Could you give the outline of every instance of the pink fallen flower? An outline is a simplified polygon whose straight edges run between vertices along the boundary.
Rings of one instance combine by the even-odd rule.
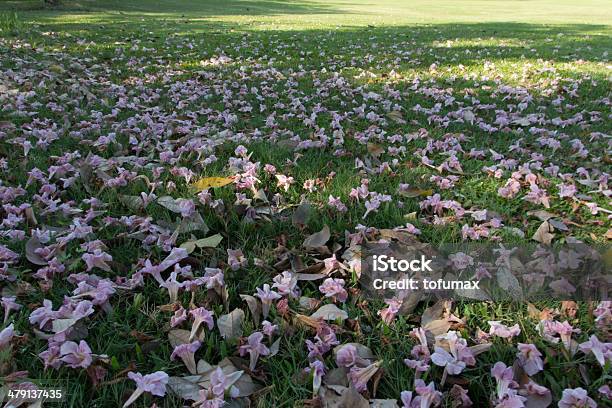
[[[330,297],[334,301],[345,302],[348,296],[347,292],[344,288],[345,281],[343,279],[335,278],[327,278],[319,288],[319,289],[326,297]]]
[[[451,388],[450,393],[449,393],[453,401],[453,407],[460,407],[464,408],[471,407],[473,403],[469,396],[468,391],[456,384]]]
[[[506,399],[515,400],[513,397],[517,394],[515,389],[519,386],[514,380],[512,367],[507,367],[505,363],[501,362],[497,362],[491,369],[491,374],[495,379],[497,384],[496,389],[497,397],[500,402]],[[502,406],[511,406],[507,404]]]
[[[587,342],[581,343],[579,346],[579,350],[586,354],[590,352],[594,355],[599,364],[603,367],[607,360],[612,362],[612,343],[604,343],[599,340],[596,335],[592,335]]]
[[[417,397],[413,399],[413,393],[410,391],[402,391],[400,395],[400,398],[403,405],[403,408],[419,408],[420,406],[420,397]]]
[[[14,296],[8,296],[6,297],[2,297],[0,301],[4,309],[4,318],[3,322],[5,323],[8,321],[9,315],[11,311],[17,311],[21,309],[22,307],[21,305],[15,302],[16,297]]]
[[[187,320],[187,313],[185,309],[184,309],[181,305],[179,309],[175,311],[174,315],[171,317],[170,324],[172,328],[176,327],[181,324],[185,321]]]
[[[441,340],[446,340],[450,351],[446,351],[444,348],[437,346],[434,347],[435,352],[430,356],[433,363],[439,366],[444,367],[446,372],[451,375],[458,375],[464,370],[467,365],[471,366],[475,364],[475,359],[473,354],[467,345],[466,340],[462,338],[454,331],[450,331],[445,335],[437,336],[436,339]]]
[[[265,319],[262,323],[262,330],[264,334],[265,335],[271,340],[274,333],[278,331],[278,325],[274,325],[270,322],[266,320]]]
[[[420,399],[420,408],[428,408],[434,406],[438,406],[442,399],[442,394],[440,391],[436,391],[435,388],[434,382],[430,382],[427,386],[424,381],[420,379],[415,379],[415,392],[419,395]]]
[[[250,370],[254,370],[256,366],[258,360],[260,356],[264,356],[270,354],[270,351],[266,345],[261,342],[264,336],[262,332],[253,332],[247,339],[247,343],[241,346],[239,350],[241,356],[243,356],[248,352],[250,356]]]
[[[38,355],[43,361],[45,370],[50,367],[56,369],[58,369],[63,363],[61,359],[60,351],[60,347],[57,345],[50,345],[48,349],[42,352]]]
[[[89,271],[96,267],[103,270],[108,272],[111,271],[111,267],[106,263],[113,260],[112,256],[102,251],[99,247],[91,253],[86,253],[82,255],[82,259],[85,261],[87,268],[86,270]]]
[[[273,279],[273,283],[272,288],[277,289],[278,293],[283,296],[289,296],[295,298],[299,296],[299,289],[297,286],[297,275],[292,273],[288,271],[284,271],[280,274],[276,275]]]
[[[228,258],[227,262],[231,269],[235,271],[241,268],[241,267],[245,267],[248,263],[248,261],[243,254],[242,250],[238,249],[237,250],[227,249]]]
[[[213,314],[209,311],[203,307],[199,307],[201,308],[194,309],[189,312],[194,319],[194,320],[190,334],[189,341],[193,341],[197,334],[199,328],[204,322],[208,326],[209,330],[212,330],[214,326]]]
[[[91,350],[86,341],[85,340],[81,340],[78,345],[74,342],[70,341],[63,343],[60,348],[61,361],[62,361],[72,368],[86,368],[90,366],[93,360]]]
[[[518,343],[517,347],[519,351],[517,355],[518,360],[523,369],[527,374],[527,375],[532,376],[539,372],[543,370],[542,353],[538,350],[534,344],[528,343],[529,344]]]
[[[574,389],[565,389],[562,394],[562,397],[558,404],[558,408],[596,408],[597,406],[596,402],[588,396],[587,391],[579,387]]]
[[[180,198],[176,200],[178,204],[178,208],[182,217],[185,218],[192,217],[190,216],[194,215],[196,210],[195,203],[190,199],[188,199]]]
[[[490,328],[489,335],[492,335],[504,338],[511,338],[519,335],[521,331],[518,324],[511,327],[506,326],[499,321],[488,321]]]
[[[195,352],[201,347],[201,342],[196,340],[190,343],[183,344],[176,346],[171,355],[171,360],[175,360],[178,356],[184,363],[188,369],[191,374],[197,374],[196,364],[195,359]]]
[[[178,299],[179,290],[185,286],[183,283],[177,281],[177,272],[173,271],[168,278],[161,286],[167,289],[169,294],[170,303],[177,303]]]
[[[127,407],[137,400],[144,392],[148,392],[153,395],[163,397],[166,393],[166,386],[169,380],[169,376],[163,371],[158,371],[144,376],[140,373],[129,372],[128,377],[136,382],[137,388],[125,403],[124,402],[123,408]]]
[[[6,348],[13,338],[15,334],[14,330],[14,326],[15,325],[11,324],[9,326],[0,331],[0,348]]]
[[[193,406],[203,408],[219,408],[225,405],[225,396],[227,392],[231,398],[237,397],[240,391],[233,385],[240,377],[243,373],[243,371],[238,371],[226,376],[221,368],[219,367],[210,375],[210,386],[206,389],[199,391],[199,399],[194,402]]]
[[[281,295],[276,292],[272,291],[269,284],[264,284],[263,289],[259,288],[256,288],[257,291],[255,295],[257,297],[261,300],[262,304],[262,313],[264,318],[268,318],[269,311],[273,300],[280,299]]]
[[[385,303],[389,306],[388,307],[380,310],[378,312],[384,322],[389,325],[395,317],[399,312],[403,302],[402,300],[394,298],[390,299],[385,299]]]
[[[321,385],[323,376],[325,375],[326,370],[325,366],[323,362],[319,360],[316,360],[310,363],[310,367],[305,370],[312,374],[313,380],[312,378],[313,390],[313,395],[317,395]]]
[[[348,374],[349,379],[351,384],[358,392],[362,392],[366,390],[368,382],[380,368],[381,362],[379,361],[362,368],[355,366],[351,368]]]

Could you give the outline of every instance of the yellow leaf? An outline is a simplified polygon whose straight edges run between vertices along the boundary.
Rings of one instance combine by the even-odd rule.
[[[206,177],[198,180],[191,185],[197,190],[201,191],[212,188],[222,187],[231,183],[234,181],[234,177]]]

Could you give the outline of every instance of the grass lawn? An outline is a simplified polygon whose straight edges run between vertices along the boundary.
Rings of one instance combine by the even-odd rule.
[[[171,359],[170,319],[178,308],[207,307],[217,318],[239,307],[246,313],[239,338],[223,339],[217,327],[208,330],[195,357],[215,366],[228,357],[260,386],[256,393],[225,406],[243,407],[338,406],[327,396],[314,400],[306,340],[314,341],[313,321],[300,317],[313,313],[291,295],[272,308],[267,320],[279,326],[273,340],[281,339],[276,356],[262,356],[254,370],[238,351],[252,333],[261,330],[240,294],[252,295],[280,273],[319,272],[333,253],[342,264],[329,273],[344,280],[349,299],[335,302],[349,317],[331,322],[340,344],[354,342],[369,347],[380,366],[360,398],[399,400],[401,391],[414,389],[415,371],[404,364],[417,341],[409,333],[425,323],[420,317],[434,299],[384,322],[376,312],[386,307],[384,300],[367,296],[348,254],[357,240],[376,240],[393,227],[426,243],[491,242],[509,244],[535,243],[545,225],[554,244],[582,242],[607,246],[612,238],[610,188],[612,3],[608,1],[530,0],[333,0],[325,1],[177,0],[67,1],[55,8],[42,7],[42,1],[0,1],[0,266],[0,293],[23,307],[11,313],[0,330],[12,323],[17,335],[0,350],[0,384],[11,381],[11,373],[26,370],[28,377],[67,390],[66,407],[120,407],[136,387],[126,373],[163,371],[174,377],[188,375],[181,359]],[[612,406],[599,389],[612,381],[611,361],[601,367],[590,353],[568,351],[562,342],[552,343],[534,328],[539,320],[566,321],[575,328],[574,342],[585,343],[592,334],[610,342],[609,329],[593,313],[597,304],[579,301],[575,315],[558,301],[538,302],[539,315],[524,302],[457,302],[452,305],[453,325],[470,346],[483,342],[493,345],[460,373],[442,381],[444,368],[434,364],[420,377],[443,392],[441,406],[452,406],[451,386],[463,386],[476,406],[489,406],[497,387],[490,368],[499,360],[512,367],[519,343],[534,343],[541,352],[546,366],[531,379],[550,390],[554,407],[566,388],[582,388],[601,406]],[[218,287],[181,288],[175,303],[170,301],[168,291],[146,272],[145,260],[158,266],[175,246],[218,234],[221,243],[193,250],[177,267],[179,282],[196,282],[208,268],[220,268],[224,284]],[[92,362],[73,369],[68,362],[47,369],[39,355],[57,344],[85,339],[94,356]],[[85,299],[93,301],[93,312],[63,331],[53,324],[74,314],[70,305]],[[133,406],[175,407],[190,404],[169,391],[164,399],[145,393]],[[479,329],[488,333],[490,320],[519,326],[520,334],[510,339],[479,336]],[[31,314],[47,299],[69,311],[50,316],[49,323],[32,324]],[[234,177],[232,184],[196,194],[192,182],[204,177]],[[298,281],[300,294],[317,302],[334,303],[319,291],[319,281]],[[328,226],[327,250],[306,250],[303,240]],[[226,250],[241,250],[247,261],[237,266]],[[329,372],[338,366],[331,351],[321,357]],[[161,279],[171,281],[170,268],[161,268]],[[360,186],[371,193],[356,199]],[[190,318],[176,328],[190,330]]]

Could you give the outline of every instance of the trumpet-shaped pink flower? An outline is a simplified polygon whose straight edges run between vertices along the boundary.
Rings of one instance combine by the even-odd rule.
[[[274,325],[270,322],[266,320],[265,319],[262,323],[262,332],[271,340],[274,333],[278,331],[278,325]]]
[[[14,326],[15,325],[11,324],[8,326],[0,331],[0,347],[4,348],[5,346],[6,348],[13,338],[15,334],[14,330]]]
[[[340,302],[345,302],[348,296],[347,292],[344,288],[345,281],[343,279],[327,278],[323,283],[323,284],[319,286],[319,290],[327,297],[331,298]]]
[[[250,357],[250,370],[254,370],[256,366],[258,360],[260,356],[264,356],[270,354],[270,350],[262,342],[263,337],[263,333],[259,332],[253,332],[247,339],[247,343],[241,346],[239,350],[241,356],[246,355],[244,354],[249,353]]]
[[[272,288],[276,288],[279,294],[283,296],[297,297],[299,295],[299,291],[297,287],[297,276],[289,271],[283,271],[281,274],[277,275],[273,278],[273,282]]]
[[[226,404],[225,399],[226,392],[232,398],[238,397],[239,390],[233,386],[234,382],[243,374],[243,371],[238,371],[226,376],[221,368],[218,367],[210,376],[210,385],[208,389],[202,390],[199,391],[199,398],[193,405],[194,407],[207,408],[219,408]]]
[[[528,343],[529,344],[518,343],[517,347],[519,351],[517,355],[518,360],[526,374],[532,376],[539,372],[543,370],[543,364],[542,355],[539,351],[534,344]]]
[[[497,396],[500,401],[509,396],[514,396],[516,392],[513,390],[519,386],[513,379],[513,374],[512,367],[508,367],[502,362],[498,362],[491,368],[491,375],[495,378],[497,385],[496,390]]]
[[[186,218],[190,217],[195,214],[196,210],[195,203],[190,199],[189,199],[180,198],[176,200],[178,204],[178,208],[182,217]]]
[[[440,404],[442,397],[442,393],[435,390],[435,386],[433,382],[430,382],[427,386],[424,381],[420,379],[415,379],[415,392],[419,395],[420,399],[420,408],[428,408],[433,406],[437,406]]]
[[[590,352],[594,355],[599,364],[603,367],[607,360],[612,362],[612,343],[604,343],[600,341],[595,335],[592,335],[587,342],[581,343],[579,346],[579,350],[586,354]]]
[[[313,388],[313,395],[317,395],[321,385],[323,376],[324,376],[326,371],[325,365],[321,360],[316,360],[311,362],[309,368],[306,369],[306,371],[311,373],[313,378],[312,380]]]
[[[60,348],[61,360],[72,368],[86,368],[90,366],[92,362],[92,354],[90,348],[85,340],[81,340],[78,345],[74,342],[70,341],[63,343]]]
[[[82,258],[85,262],[87,267],[87,271],[89,271],[96,267],[105,271],[109,272],[111,269],[107,262],[109,262],[113,259],[111,255],[104,252],[99,248],[97,248],[91,253],[86,253],[82,255]]]
[[[444,348],[437,346],[434,347],[435,352],[431,355],[431,359],[434,364],[444,367],[448,374],[455,375],[459,374],[464,370],[467,365],[471,366],[475,364],[475,359],[465,340],[458,336],[457,332],[449,331],[446,335],[438,336],[437,339],[447,341],[450,352],[446,351]]]
[[[228,256],[228,260],[227,262],[231,269],[235,271],[241,268],[241,267],[245,267],[248,263],[248,261],[240,249],[235,250],[229,249],[227,250]]]
[[[587,391],[579,387],[574,389],[565,389],[562,394],[562,397],[558,404],[558,408],[596,408],[597,406],[596,402],[588,396]]]
[[[351,367],[348,375],[350,382],[357,391],[362,392],[366,390],[368,382],[379,369],[380,367],[380,362],[376,362],[362,368],[355,366]]]
[[[201,342],[196,340],[191,343],[182,344],[175,347],[171,355],[171,360],[175,360],[177,357],[181,358],[191,374],[197,374],[195,358],[195,352],[201,347]]]
[[[45,370],[50,367],[56,369],[60,367],[63,362],[61,359],[60,346],[56,345],[50,345],[48,349],[42,352],[38,356],[44,361]]]
[[[166,393],[166,386],[169,380],[169,376],[163,371],[158,371],[144,376],[140,373],[129,372],[128,377],[134,381],[135,381],[137,388],[125,403],[124,402],[123,408],[127,407],[137,400],[144,392],[148,392],[153,395],[163,397]]]
[[[262,289],[260,288],[256,288],[257,291],[255,295],[257,297],[261,300],[262,304],[262,313],[265,319],[267,317],[273,300],[279,299],[282,297],[278,293],[271,290],[269,284],[264,284]]]
[[[389,306],[388,307],[380,310],[378,312],[384,322],[389,325],[395,317],[399,312],[403,302],[402,300],[394,298],[390,299],[385,299],[385,303]]]
[[[194,319],[189,339],[189,341],[193,341],[197,334],[199,328],[204,322],[208,326],[209,330],[212,330],[214,326],[213,314],[209,311],[203,307],[199,307],[201,308],[194,309],[189,312]]]
[[[9,315],[11,311],[17,311],[21,309],[22,307],[21,305],[15,302],[16,298],[15,296],[8,296],[6,297],[2,297],[0,301],[4,309],[4,323],[8,322]]]
[[[369,363],[367,360],[359,356],[357,349],[353,344],[347,344],[340,347],[336,354],[336,362],[339,367],[350,368],[354,366],[359,366],[363,367],[368,365]]]
[[[172,272],[168,278],[161,286],[167,289],[169,294],[170,302],[174,303],[178,301],[179,290],[185,286],[183,283],[177,281],[177,272]]]
[[[511,327],[506,326],[499,321],[488,321],[490,328],[489,335],[492,335],[504,338],[509,338],[514,337],[519,335],[521,331],[518,324]]]
[[[171,317],[170,324],[173,328],[178,326],[187,320],[187,313],[185,309],[184,309],[181,305],[179,309],[175,311],[174,315]]]

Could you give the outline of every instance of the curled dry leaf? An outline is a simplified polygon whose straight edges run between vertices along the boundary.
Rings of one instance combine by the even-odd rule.
[[[26,243],[25,249],[26,251],[26,258],[33,264],[41,266],[45,266],[49,263],[45,260],[35,252],[38,249],[43,247],[36,237],[31,237]]]
[[[327,243],[331,236],[329,226],[325,225],[322,230],[307,237],[303,243],[303,246],[307,249],[316,249],[323,246]]]
[[[322,318],[323,320],[334,321],[338,319],[342,320],[342,321],[348,318],[348,314],[344,311],[340,309],[334,304],[326,304],[321,307],[314,313],[309,317],[316,319]]]
[[[297,227],[301,228],[307,224],[310,217],[311,212],[312,208],[308,202],[302,202],[295,210],[292,216],[292,224]]]
[[[240,298],[246,302],[254,322],[255,326],[259,326],[260,318],[262,311],[261,306],[258,300],[254,296],[243,294],[240,295]]]
[[[554,229],[548,221],[544,221],[539,227],[536,231],[532,237],[532,239],[536,241],[546,245],[550,245],[554,237],[553,233]]]

